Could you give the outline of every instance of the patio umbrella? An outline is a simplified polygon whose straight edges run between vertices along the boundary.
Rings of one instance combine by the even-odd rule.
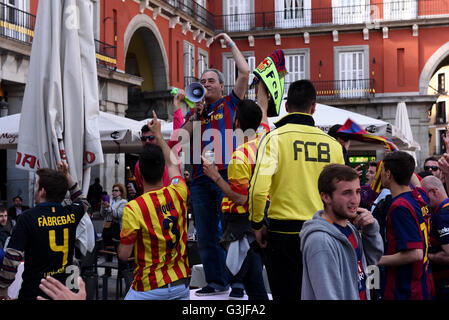
[[[35,171],[39,167],[56,168],[58,162],[62,159],[68,162],[71,176],[87,191],[89,183],[88,168],[103,162],[98,125],[99,108],[95,51],[92,22],[89,1],[81,0],[65,0],[61,1],[41,0],[39,5],[30,63],[30,69],[23,102],[19,128],[19,137],[16,163],[18,168]]]
[[[414,141],[410,123],[406,106],[406,103],[403,101],[397,104],[397,108],[396,112],[394,130],[399,131],[403,136],[403,140],[410,145],[414,145]],[[416,163],[416,153],[413,151],[405,151],[414,157]],[[420,148],[418,144],[418,151]]]
[[[87,194],[90,177],[90,167],[104,162],[98,127],[98,117],[99,113],[96,60],[91,2],[84,0],[40,0],[39,4],[30,62],[30,68],[23,101],[19,130],[20,134],[18,143],[16,163],[17,168],[34,171],[41,167],[56,168],[59,160],[66,160],[72,177],[83,188],[83,193]],[[86,214],[81,221],[78,230],[83,229],[91,241],[94,227]],[[83,242],[80,250],[91,249],[90,241]],[[78,239],[86,239],[81,235]]]
[[[136,120],[100,111],[98,120],[100,136],[103,153],[120,153],[128,150],[134,148],[132,152],[136,152],[141,149],[139,134],[141,126],[141,122]],[[21,117],[21,113],[2,117],[0,117],[0,149],[16,149],[19,138],[19,126]]]

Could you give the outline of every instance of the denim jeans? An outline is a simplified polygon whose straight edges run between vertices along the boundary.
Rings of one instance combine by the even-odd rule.
[[[172,286],[169,284],[167,288],[160,288],[147,291],[136,291],[130,288],[124,300],[190,300],[190,292],[189,287],[182,285]]]
[[[191,198],[198,239],[198,250],[200,255],[207,284],[217,290],[227,290],[229,287],[229,275],[225,267],[226,256],[226,252],[219,243],[222,237],[223,215],[221,208],[223,193],[217,185],[207,177],[202,177],[193,182],[190,188]],[[223,177],[227,182],[227,175],[221,172]]]

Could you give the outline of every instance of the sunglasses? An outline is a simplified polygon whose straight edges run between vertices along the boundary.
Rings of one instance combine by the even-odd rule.
[[[118,189],[113,189],[112,192],[120,192],[120,190]]]
[[[151,141],[155,139],[155,136],[141,136],[140,139],[143,143],[144,142],[148,140],[149,141]]]
[[[439,170],[439,167],[437,166],[425,166],[424,169],[425,171],[429,171],[430,170],[435,171]]]

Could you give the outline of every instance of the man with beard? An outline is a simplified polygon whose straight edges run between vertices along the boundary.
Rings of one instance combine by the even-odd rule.
[[[324,209],[317,212],[311,220],[305,222],[300,233],[301,243],[301,250],[303,254],[303,278],[301,299],[306,300],[370,300],[370,291],[366,286],[367,266],[374,264],[381,258],[383,251],[383,243],[379,231],[379,227],[377,222],[369,211],[359,207],[360,199],[360,184],[357,172],[350,167],[338,164],[332,164],[325,167],[319,177],[318,186]]]

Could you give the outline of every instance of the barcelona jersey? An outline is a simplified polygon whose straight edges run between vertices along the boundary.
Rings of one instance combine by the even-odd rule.
[[[253,173],[255,165],[258,144],[260,140],[266,132],[269,132],[269,126],[264,125],[259,128],[256,137],[241,145],[237,148],[233,154],[232,159],[228,167],[228,179],[230,187],[234,192],[247,196],[248,194],[249,182]],[[226,196],[224,196],[222,202],[221,208],[222,212],[227,213],[243,214],[248,212],[248,202],[240,206],[236,204]]]
[[[177,280],[190,276],[186,247],[187,241],[187,203],[189,192],[185,182],[181,177],[174,177],[169,186],[145,193],[127,204],[123,213],[123,223],[121,233],[121,243],[125,245],[134,245],[134,257],[135,261],[134,276],[132,287],[135,291],[146,291],[156,289]]]
[[[435,213],[433,213],[431,217],[430,240],[431,248],[429,249],[431,253],[437,253],[442,251],[442,245],[446,245],[449,244],[449,197],[440,204]],[[449,265],[437,264],[431,263],[432,270],[435,280],[435,285],[437,298],[439,294],[449,294]]]
[[[387,217],[386,238],[387,238],[385,251],[388,256],[402,251],[414,249],[423,249],[423,258],[415,262],[395,267],[389,266],[386,269],[386,283],[384,297],[387,300],[428,300],[432,298],[433,290],[433,283],[428,260],[428,252],[429,244],[428,240],[429,220],[429,197],[422,188],[418,188],[411,191],[403,193],[393,199]]]
[[[49,276],[53,277],[65,284],[67,278],[70,274],[66,268],[72,264],[76,237],[76,229],[85,212],[82,202],[75,202],[69,206],[63,206],[59,203],[52,203],[48,202],[36,205],[36,207],[29,210],[20,215],[12,236],[10,241],[8,247],[25,253],[25,258],[24,271],[22,276],[23,282],[19,294],[19,299],[34,299],[39,295],[46,297],[46,295],[39,289],[39,285],[42,278]]]
[[[193,169],[193,178],[194,180],[205,175],[204,174],[201,163],[201,155],[203,155],[205,150],[213,150],[215,155],[215,162],[219,171],[227,169],[231,157],[236,146],[236,142],[233,131],[233,119],[237,104],[240,100],[233,91],[230,95],[223,97],[213,104],[206,107],[200,118],[201,122],[201,127],[197,130],[194,124],[190,147],[190,159]],[[191,109],[185,116],[186,123],[192,115]]]
[[[364,270],[362,259],[362,252],[359,246],[358,247],[357,239],[352,230],[350,226],[343,227],[336,223],[332,223],[336,228],[340,230],[340,232],[346,236],[348,240],[351,244],[356,254],[357,260],[358,285],[359,296],[360,300],[367,300],[366,289],[366,276]]]

